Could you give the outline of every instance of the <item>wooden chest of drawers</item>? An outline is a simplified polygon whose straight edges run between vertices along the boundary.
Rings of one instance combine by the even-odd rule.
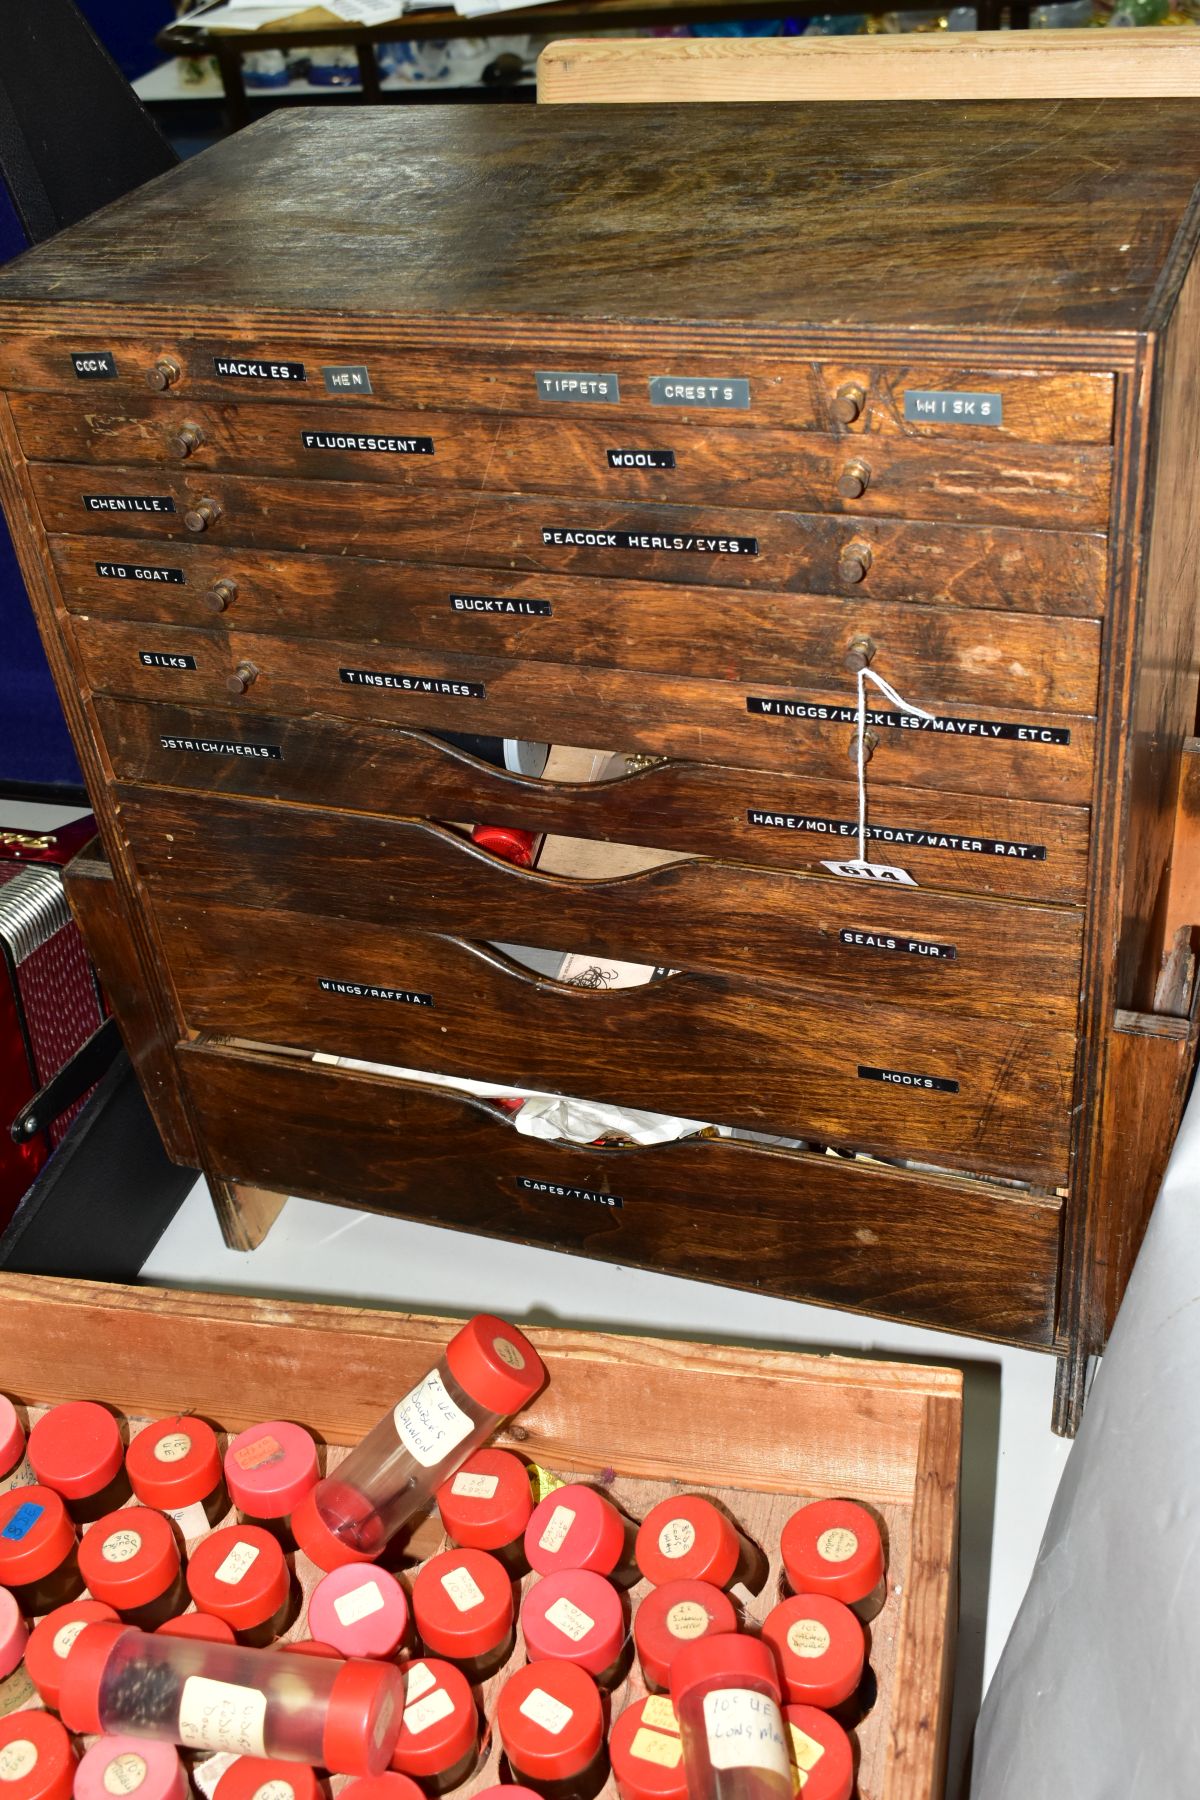
[[[1127,1275],[1193,1066],[1191,927],[1176,806],[1196,718],[1194,474],[1200,437],[1196,107],[1115,103],[920,106],[280,114],[32,252],[0,277],[0,417],[5,505],[98,813],[106,854],[76,868],[73,893],[172,1153],[205,1169],[231,1242],[254,1243],[283,1192],[301,1193],[1035,1346],[1061,1358],[1056,1424],[1070,1430]],[[493,1105],[425,1083],[313,1062],[319,1053],[698,1117],[803,1147],[698,1138],[642,1151],[522,1138]],[[519,870],[470,844],[464,819],[663,851],[660,865],[601,880]],[[443,741],[450,731],[635,752],[637,772],[588,784],[508,774]],[[531,974],[498,943],[626,958],[675,971],[644,987],[595,993]],[[860,726],[868,864],[858,858]]]

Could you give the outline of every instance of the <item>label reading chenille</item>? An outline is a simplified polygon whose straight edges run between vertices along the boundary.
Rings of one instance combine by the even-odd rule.
[[[318,978],[318,987],[324,992],[340,996],[381,1000],[432,1008],[435,1002],[432,994],[417,991],[401,990],[346,981]]]
[[[195,670],[197,666],[195,656],[142,650],[138,653],[140,662],[143,666],[185,670]]]
[[[689,534],[661,534],[603,530],[594,531],[565,528],[542,528],[542,541],[544,546],[608,548],[637,551],[661,551],[681,553],[747,555],[756,556],[760,553],[758,539],[750,537]]]
[[[351,451],[413,455],[434,455],[434,442],[431,437],[423,436],[408,437],[372,434],[303,430],[300,435],[303,448],[310,450]]]
[[[136,496],[84,495],[81,500],[88,511],[108,512],[172,514],[176,512],[175,500],[169,496]]]
[[[333,394],[349,393],[354,394],[369,394],[373,391],[368,369],[365,365],[324,366],[321,371],[326,391]]]
[[[516,1177],[516,1186],[520,1191],[582,1201],[612,1209],[623,1208],[624,1202],[622,1198],[575,1186],[563,1185],[531,1178]]]
[[[407,674],[343,668],[339,670],[339,678],[344,684],[396,690],[412,693],[454,697],[486,698],[485,684],[457,681],[443,678],[421,677]]]
[[[559,402],[584,402],[614,404],[619,403],[619,382],[616,374],[579,371],[539,371],[535,374],[538,396],[543,400]]]
[[[606,454],[608,466],[615,469],[622,468],[676,468],[676,459],[674,451],[667,449],[607,449]]]
[[[101,578],[177,584],[185,584],[186,578],[183,569],[97,561],[94,565],[97,574]]]
[[[114,353],[110,351],[70,353],[70,360],[76,377],[80,379],[114,379],[118,374]]]
[[[476,614],[495,614],[507,616],[553,617],[553,608],[550,602],[538,599],[523,599],[475,595],[451,595],[448,600],[452,610],[459,613]]]
[[[866,830],[868,840],[904,846],[972,854],[995,855],[1016,860],[1047,860],[1046,846],[915,828],[904,828],[868,823]],[[853,839],[859,834],[856,821],[775,812],[764,809],[749,809],[746,815],[748,824],[754,827],[786,830]]]
[[[256,759],[283,760],[283,754],[280,745],[254,743],[229,740],[215,740],[186,737],[160,736],[160,746],[163,750],[188,752],[198,754],[235,756]]]
[[[253,379],[286,382],[306,382],[305,364],[297,362],[230,356],[218,356],[213,359],[215,372],[218,377],[228,379]]]
[[[867,725],[953,736],[974,737],[989,741],[1003,740],[1057,746],[1070,745],[1070,730],[1023,723],[940,716],[925,718],[901,711],[866,709]],[[753,714],[781,718],[858,725],[858,712],[854,706],[841,706],[802,699],[781,699],[747,696],[746,710]]]
[[[908,954],[935,960],[953,961],[957,956],[956,946],[903,936],[841,927],[838,934],[840,943],[845,946],[862,948],[888,953]]]
[[[999,393],[975,393],[959,391],[936,391],[915,390],[904,392],[904,417],[906,422],[972,423],[999,426],[1003,419],[1003,396]]]
[[[700,407],[744,410],[749,409],[751,402],[749,380],[744,378],[726,378],[722,379],[666,376],[649,378],[649,397],[652,405],[688,408]]]
[[[959,1085],[957,1081],[932,1075],[859,1065],[857,1072],[859,1079],[885,1083],[902,1087],[951,1093],[959,1093]]]

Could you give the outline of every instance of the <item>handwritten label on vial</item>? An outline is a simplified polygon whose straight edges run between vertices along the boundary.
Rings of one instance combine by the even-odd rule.
[[[563,1730],[573,1717],[573,1710],[541,1688],[534,1687],[521,1703],[519,1710],[524,1716],[554,1736],[560,1735]]]
[[[325,390],[332,394],[371,394],[373,390],[368,368],[364,365],[340,365],[323,367],[321,371]]]
[[[919,828],[908,828],[868,823],[866,834],[867,840],[957,853],[995,855],[1011,859],[1044,861],[1047,857],[1046,846]],[[754,808],[747,810],[746,819],[750,826],[856,839],[858,828],[856,821],[834,819],[813,815],[782,813]]]
[[[562,1547],[577,1515],[574,1509],[557,1503],[539,1540],[539,1548],[551,1554],[556,1554]]]
[[[192,1447],[191,1437],[184,1433],[173,1433],[160,1438],[154,1445],[153,1454],[156,1461],[166,1464],[173,1464],[185,1459]]]
[[[218,356],[213,358],[215,374],[222,379],[253,379],[285,382],[292,381],[304,382],[307,378],[304,363],[232,356]]]
[[[422,677],[410,674],[347,668],[340,668],[339,677],[343,684],[395,690],[410,693],[458,698],[467,697],[482,699],[486,697],[486,688],[482,683],[439,678]]]
[[[180,585],[186,582],[185,571],[176,568],[106,562],[96,562],[93,567],[100,578],[165,583]]]
[[[189,655],[142,650],[137,653],[142,666],[183,670],[195,670],[197,666],[195,656]]]
[[[230,1586],[239,1584],[261,1554],[259,1548],[245,1541],[239,1541],[231,1549],[215,1572],[215,1580]],[[215,1746],[220,1748],[229,1746]]]
[[[326,978],[318,978],[317,985],[321,991],[344,997],[372,999],[428,1007],[434,1007],[434,997],[430,993],[408,990],[400,990]]]
[[[39,1695],[23,1663],[6,1680],[0,1680],[0,1720],[12,1714],[41,1704]]]
[[[76,377],[80,379],[111,379],[116,377],[118,372],[114,354],[111,350],[88,352],[70,352],[70,361]]]
[[[845,1562],[855,1555],[859,1546],[858,1536],[850,1529],[845,1527],[835,1527],[827,1530],[819,1536],[816,1547],[819,1555],[825,1560],[836,1563]]]
[[[956,737],[976,738],[986,741],[1010,741],[1048,746],[1065,746],[1071,743],[1070,729],[1043,726],[1027,722],[1000,721],[940,715],[926,718],[894,709],[866,709],[867,725]],[[745,702],[748,713],[762,716],[857,726],[858,714],[855,707],[798,698],[783,699],[748,695]]]
[[[251,1800],[295,1800],[295,1790],[291,1783],[281,1779],[275,1778],[262,1784],[254,1790]]]
[[[52,1651],[56,1658],[65,1659],[69,1653],[80,1633],[86,1628],[88,1620],[84,1619],[69,1620],[56,1633],[52,1641]]]
[[[177,1524],[186,1544],[194,1540],[207,1534],[210,1529],[210,1523],[203,1503],[198,1501],[182,1507],[174,1509],[164,1509],[166,1516]]]
[[[669,1769],[677,1768],[682,1758],[682,1743],[680,1737],[671,1737],[647,1728],[643,1725],[635,1732],[630,1745],[630,1754],[634,1757],[649,1761]]]
[[[26,1502],[14,1510],[0,1534],[7,1541],[20,1542],[33,1530],[45,1510],[44,1506],[31,1502]]]
[[[280,745],[229,740],[203,739],[160,735],[160,749],[197,754],[233,756],[254,759],[282,760],[284,756]]]
[[[643,1703],[642,1722],[653,1729],[679,1733],[678,1719],[671,1701],[667,1696],[652,1695]]]
[[[665,1620],[666,1628],[671,1636],[682,1641],[691,1641],[703,1635],[709,1624],[709,1615],[703,1606],[693,1601],[680,1601],[669,1608]]]
[[[343,1627],[349,1627],[383,1609],[385,1602],[378,1584],[375,1580],[368,1580],[358,1587],[338,1596],[333,1602],[335,1614]]]
[[[687,408],[695,407],[746,410],[751,406],[750,381],[746,378],[714,378],[662,376],[649,378],[648,386],[651,405]]]
[[[949,1093],[958,1093],[961,1085],[955,1080],[922,1073],[917,1073],[863,1065],[858,1065],[857,1073],[860,1079],[885,1083],[906,1088],[921,1089]]]
[[[455,612],[469,614],[497,614],[506,616],[553,617],[553,607],[550,602],[538,599],[513,599],[502,597],[475,595],[450,595],[449,600],[450,607]]]
[[[82,501],[86,509],[93,512],[105,512],[174,514],[176,510],[174,498],[169,496],[87,495],[82,495]]]
[[[595,1627],[595,1620],[565,1596],[562,1596],[546,1609],[545,1619],[573,1642],[579,1644]]]
[[[776,1772],[790,1784],[790,1765],[778,1706],[771,1698],[752,1689],[726,1688],[713,1691],[704,1696],[702,1707],[709,1757],[716,1770],[746,1767]]]
[[[406,1707],[403,1716],[403,1729],[411,1735],[418,1735],[454,1713],[454,1702],[446,1689],[439,1687]]]
[[[674,451],[669,449],[610,449],[606,450],[607,465],[613,469],[630,468],[671,469],[676,467],[676,457]]]
[[[957,959],[957,948],[953,945],[911,938],[901,934],[895,935],[851,928],[839,928],[838,941],[846,947],[864,948],[885,953],[906,954],[936,960],[951,961]]]
[[[145,1782],[148,1772],[148,1765],[143,1757],[134,1752],[124,1752],[113,1757],[105,1767],[102,1778],[102,1785],[106,1793],[113,1795],[124,1795],[136,1792]]]
[[[829,1650],[831,1639],[829,1631],[820,1621],[810,1618],[800,1618],[789,1627],[786,1640],[789,1647],[797,1657],[804,1659],[815,1659],[825,1655]]]
[[[451,1492],[454,1496],[478,1499],[490,1499],[495,1496],[499,1483],[499,1476],[460,1471],[454,1477],[451,1483]]]
[[[584,530],[562,527],[542,527],[541,534],[543,546],[578,547],[635,551],[758,556],[760,543],[756,538],[730,535],[636,533],[616,530]]]
[[[459,1612],[466,1612],[472,1610],[484,1602],[485,1596],[467,1568],[459,1567],[440,1577],[441,1585]]]
[[[268,1433],[232,1450],[230,1455],[240,1470],[246,1472],[277,1464],[283,1460],[286,1453],[276,1437]]]
[[[616,404],[620,401],[618,374],[581,371],[537,371],[535,375],[538,397],[543,400],[558,402],[582,402]]]
[[[964,391],[909,390],[904,393],[904,417],[906,422],[972,423],[999,426],[1003,421],[1003,396],[999,393],[975,393]]]
[[[806,1784],[808,1776],[825,1753],[825,1747],[810,1736],[794,1723],[787,1721],[787,1727],[791,1760],[802,1790]]]
[[[23,1779],[32,1773],[38,1763],[38,1752],[35,1744],[31,1739],[17,1738],[0,1748],[0,1782],[14,1782]]]
[[[919,885],[907,871],[897,866],[867,862],[851,859],[845,861],[823,860],[821,865],[835,875],[844,878],[887,884],[913,886]]]
[[[580,1200],[613,1209],[623,1208],[624,1202],[621,1197],[579,1187],[559,1184],[532,1178],[516,1177],[517,1189],[524,1192],[543,1194],[575,1200]]]
[[[36,1477],[27,1457],[23,1455],[16,1466],[7,1476],[0,1480],[0,1495],[21,1487],[36,1485]]]
[[[178,1730],[180,1743],[187,1748],[216,1750],[262,1758],[266,1756],[265,1735],[267,1695],[258,1689],[193,1675],[184,1681],[180,1702]]]
[[[668,1521],[660,1530],[658,1540],[659,1551],[664,1557],[673,1560],[678,1559],[689,1553],[695,1544],[696,1536],[695,1527],[690,1520],[680,1517]]]
[[[300,435],[302,447],[308,450],[321,450],[390,453],[404,455],[434,455],[434,440],[427,436],[406,437],[371,434],[303,430]]]
[[[102,1558],[107,1562],[117,1564],[132,1560],[141,1550],[143,1541],[141,1535],[134,1530],[124,1529],[113,1533],[104,1540],[101,1547]]]
[[[525,1368],[525,1358],[517,1346],[510,1340],[502,1336],[498,1335],[492,1339],[492,1348],[498,1358],[510,1368],[518,1370]]]
[[[471,1433],[475,1423],[451,1398],[439,1373],[434,1369],[396,1405],[393,1416],[397,1433],[408,1452],[422,1467],[431,1468],[439,1463]]]

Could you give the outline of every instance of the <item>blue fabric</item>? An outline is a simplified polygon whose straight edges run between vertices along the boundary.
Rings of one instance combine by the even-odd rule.
[[[169,0],[75,0],[76,5],[113,59],[131,83],[166,59],[154,43],[155,34],[175,19],[175,9]]]

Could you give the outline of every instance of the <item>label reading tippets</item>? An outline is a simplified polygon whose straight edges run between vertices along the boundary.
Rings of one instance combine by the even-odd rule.
[[[0,1533],[0,1537],[8,1541],[21,1542],[33,1529],[46,1510],[43,1506],[32,1502],[27,1502],[15,1509]]]
[[[278,745],[228,740],[216,740],[169,736],[160,736],[160,749],[171,751],[179,751],[197,754],[234,756],[256,759],[283,760],[282,748]]]
[[[727,1688],[707,1693],[703,1700],[703,1715],[710,1760],[717,1770],[744,1767],[774,1771],[790,1784],[790,1766],[779,1710],[774,1700],[751,1689]]]
[[[746,410],[751,406],[750,384],[748,378],[706,378],[679,376],[661,376],[648,379],[649,397],[652,405],[688,408],[695,407]]]
[[[321,371],[325,390],[332,394],[371,394],[373,390],[367,365],[340,365],[323,367]]]
[[[553,607],[550,602],[538,599],[521,599],[476,595],[451,595],[448,600],[452,610],[459,613],[513,616],[553,617]]]
[[[575,1200],[581,1200],[593,1204],[615,1209],[623,1208],[624,1202],[621,1197],[579,1187],[563,1185],[532,1178],[516,1177],[516,1185],[519,1191],[543,1194]]]
[[[413,1704],[406,1707],[403,1717],[403,1729],[411,1735],[418,1735],[440,1721],[452,1715],[455,1709],[453,1700],[446,1689],[438,1687]]]
[[[295,1800],[295,1789],[289,1782],[276,1778],[262,1784],[253,1791],[252,1800]]]
[[[451,1492],[453,1496],[477,1499],[490,1499],[495,1496],[499,1483],[499,1476],[460,1471],[454,1477],[451,1483]]]
[[[434,1369],[396,1405],[393,1416],[398,1435],[407,1450],[422,1467],[431,1468],[439,1463],[471,1433],[475,1423],[451,1398],[438,1372]]]
[[[231,1451],[232,1459],[243,1472],[250,1471],[276,1464],[284,1459],[285,1451],[277,1439],[272,1434],[267,1434]]]
[[[395,690],[404,692],[449,697],[468,697],[482,699],[486,697],[486,689],[483,683],[460,681],[444,678],[432,678],[400,673],[347,668],[340,668],[339,677],[343,684]]]
[[[615,469],[632,468],[669,469],[676,467],[676,457],[674,451],[669,449],[607,449],[606,454],[608,466]]]
[[[261,1554],[259,1548],[245,1541],[240,1541],[234,1545],[215,1572],[215,1579],[226,1585],[238,1585]]]
[[[904,393],[904,417],[906,422],[926,423],[930,422],[971,423],[999,426],[1003,421],[1003,396],[999,393],[975,393],[963,391],[910,390]]]
[[[59,1629],[52,1640],[52,1651],[56,1658],[65,1659],[73,1647],[76,1640],[88,1623],[87,1619],[71,1620]]]
[[[108,562],[96,562],[94,566],[98,576],[109,579],[167,583],[179,585],[185,584],[185,574],[182,569]]]
[[[466,1568],[461,1567],[451,1570],[440,1578],[441,1585],[459,1612],[468,1612],[484,1602],[485,1595]]]
[[[681,1558],[690,1552],[695,1544],[696,1536],[695,1527],[690,1520],[680,1517],[668,1521],[660,1530],[658,1540],[659,1551],[666,1558],[673,1560]]]
[[[112,1534],[103,1541],[101,1548],[101,1556],[106,1562],[118,1564],[132,1560],[141,1551],[143,1539],[138,1532],[126,1528]]]
[[[828,1629],[816,1619],[802,1618],[793,1623],[788,1630],[786,1640],[789,1647],[797,1657],[804,1659],[815,1659],[825,1655],[829,1650],[831,1639]]]
[[[682,1743],[680,1737],[671,1737],[642,1726],[635,1732],[630,1745],[630,1754],[634,1757],[644,1759],[669,1769],[678,1767],[682,1757]]]
[[[277,381],[306,381],[305,367],[304,363],[235,356],[218,356],[213,359],[215,372],[218,377],[226,379],[253,379]]]
[[[534,1687],[519,1706],[520,1713],[555,1737],[560,1734],[573,1717],[573,1710],[541,1688]]]
[[[907,871],[897,866],[865,862],[854,859],[843,861],[823,860],[821,865],[835,875],[844,878],[915,887],[919,885]]]
[[[858,1536],[850,1529],[843,1526],[827,1529],[817,1540],[817,1552],[824,1560],[836,1563],[845,1562],[855,1555],[859,1546]]]
[[[539,1548],[550,1554],[556,1554],[561,1548],[577,1516],[575,1510],[557,1503],[539,1540]]]
[[[187,1748],[216,1750],[262,1758],[266,1756],[265,1737],[267,1695],[258,1689],[193,1675],[184,1681],[180,1703],[178,1741]]]
[[[15,1782],[28,1776],[35,1769],[38,1759],[36,1744],[31,1739],[17,1738],[0,1748],[0,1782]]]
[[[166,1464],[174,1464],[184,1459],[189,1453],[192,1447],[192,1440],[186,1433],[176,1432],[160,1438],[154,1445],[153,1454],[155,1461]]]
[[[806,1785],[808,1775],[825,1753],[825,1747],[807,1734],[798,1726],[788,1720],[787,1727],[791,1760],[801,1789]]]
[[[940,715],[928,718],[894,709],[866,709],[867,725],[956,737],[978,738],[987,741],[1010,741],[1049,746],[1065,746],[1071,743],[1070,729],[1046,727],[1026,722],[1001,721]],[[745,702],[748,713],[763,716],[857,726],[858,712],[854,706],[833,704],[801,698],[782,699],[748,695]]]
[[[561,527],[543,527],[541,533],[543,546],[554,546],[702,554],[759,555],[759,543],[757,538],[727,535],[675,534],[670,535],[610,530],[583,530]]]
[[[406,437],[385,435],[312,431],[305,430],[300,433],[302,446],[308,450],[349,451],[433,456],[434,452],[434,440],[427,436]]]
[[[195,670],[197,666],[195,657],[190,655],[142,650],[138,652],[139,661],[143,666],[184,670]]]
[[[203,1502],[195,1502],[177,1509],[164,1509],[166,1516],[177,1524],[186,1544],[207,1534],[211,1526]]]
[[[595,1627],[595,1620],[565,1596],[562,1596],[545,1611],[545,1619],[574,1643],[579,1644]]]
[[[70,353],[70,361],[77,379],[111,379],[116,377],[118,372],[114,353],[109,350],[101,351]]]
[[[0,1481],[0,1495],[21,1487],[36,1485],[36,1477],[27,1457],[23,1455],[14,1469]]]
[[[412,1664],[407,1673],[407,1680],[405,1686],[405,1694],[406,1704],[415,1701],[435,1687],[437,1678],[424,1661]]]
[[[668,1610],[665,1620],[666,1628],[671,1636],[682,1641],[691,1641],[703,1635],[709,1624],[709,1615],[703,1606],[693,1601],[677,1602]]]
[[[148,1766],[144,1758],[136,1753],[127,1752],[116,1755],[105,1767],[102,1778],[103,1789],[110,1795],[123,1795],[136,1792],[145,1781],[148,1773]]]
[[[679,1729],[677,1717],[672,1703],[668,1697],[655,1695],[647,1698],[643,1705],[642,1720],[644,1724],[655,1729],[678,1733]]]
[[[176,510],[175,500],[170,496],[82,495],[82,501],[86,510],[99,512],[174,514]]]
[[[886,1083],[902,1087],[950,1093],[959,1093],[960,1085],[957,1081],[928,1074],[859,1065],[857,1071],[859,1079]]]
[[[580,371],[538,371],[535,375],[538,397],[543,400],[559,402],[584,402],[614,404],[620,402],[618,374]]]
[[[1047,856],[1046,846],[923,829],[867,824],[866,835],[868,840],[957,853],[992,855],[1015,859],[1045,861]],[[827,835],[854,839],[859,829],[855,821],[834,819],[813,815],[782,813],[754,808],[747,811],[747,823],[754,827]]]
[[[359,1586],[337,1597],[333,1602],[335,1614],[343,1627],[349,1627],[383,1609],[385,1602],[378,1584],[375,1580],[368,1580]]]
[[[896,935],[842,927],[838,932],[839,942],[844,946],[870,949],[875,951],[913,955],[934,960],[957,960],[957,946]]]

